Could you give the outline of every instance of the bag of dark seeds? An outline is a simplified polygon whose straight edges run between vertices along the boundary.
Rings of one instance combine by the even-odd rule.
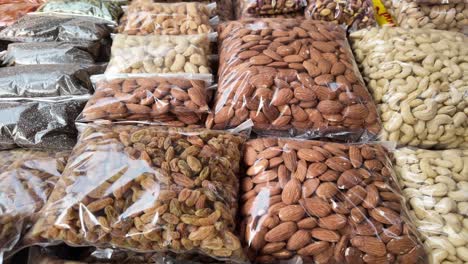
[[[38,12],[49,13],[72,14],[77,15],[90,16],[116,22],[122,13],[122,8],[116,3],[108,1],[96,0],[49,0],[43,5],[38,9]]]

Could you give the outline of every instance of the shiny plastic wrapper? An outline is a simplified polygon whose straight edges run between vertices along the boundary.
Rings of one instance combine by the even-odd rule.
[[[87,65],[66,64],[62,65],[24,65],[12,67],[0,68],[0,98],[24,98],[51,97],[88,94],[92,92],[93,88],[90,77],[94,74],[98,74],[103,72],[105,66],[99,65]]]
[[[416,3],[420,3],[431,4],[435,5],[438,4],[452,4],[465,3],[468,1],[464,0],[415,0]]]
[[[259,19],[228,22],[220,33],[221,44],[220,55],[219,82],[213,112],[207,120],[207,127],[218,129],[234,127],[250,118],[254,123],[254,131],[260,134],[273,133],[284,135],[306,135],[310,137],[326,137],[352,141],[360,139],[367,140],[374,137],[380,129],[376,108],[355,64],[353,55],[347,42],[345,30],[341,27],[328,22],[298,19]]]
[[[7,4],[15,4],[28,3],[40,5],[44,3],[46,1],[40,0],[0,0],[0,5]]]
[[[0,39],[16,42],[39,42],[62,41],[100,41],[103,39],[110,38],[111,29],[104,20],[90,17],[63,15],[50,15],[28,14],[10,26],[0,31]]]
[[[383,128],[380,135],[382,140],[396,142],[400,145],[439,149],[454,148],[468,148],[468,119],[467,115],[468,97],[468,86],[467,71],[465,59],[468,53],[468,37],[460,33],[439,30],[421,29],[386,28],[359,31],[351,34],[354,52],[362,70],[362,72],[381,114]]]
[[[210,23],[210,19],[216,14],[216,3],[212,4],[208,4],[195,2],[167,3],[156,3],[146,0],[138,0],[129,5],[125,12],[125,14],[120,23],[119,32],[130,35],[183,35],[204,34],[209,33],[214,31]]]
[[[0,149],[10,149],[18,147],[42,149],[66,149],[71,148],[75,145],[77,133],[74,122],[82,110],[90,96],[77,96],[75,97],[69,97],[46,100],[33,99],[13,100],[0,100]]]
[[[417,227],[423,235],[424,244],[429,251],[431,263],[443,263],[447,261],[461,263],[468,261],[468,228],[466,224],[468,220],[468,150],[455,149],[440,151],[427,150],[412,148],[401,148],[394,152],[396,161],[395,168],[405,196],[407,200]]]
[[[2,168],[0,175],[0,252],[6,253],[7,251],[12,250],[19,240],[21,235],[35,220],[35,215],[42,207],[45,203],[55,184],[63,171],[68,155],[66,152],[55,153],[49,152],[12,150],[14,151],[1,151],[2,155],[10,155],[17,158],[6,168]]]
[[[41,217],[32,230],[32,237],[39,237],[50,243],[63,241],[69,245],[82,246],[112,247],[147,253],[172,251],[177,253],[196,252],[224,260],[243,260],[243,254],[239,238],[234,235],[241,151],[246,136],[221,131],[169,128],[147,125],[121,125],[115,124],[110,126],[88,125],[82,128],[80,139],[71,156],[64,173],[42,213]]]
[[[386,6],[395,19],[398,26],[405,28],[415,28],[434,29],[454,31],[468,33],[468,2],[453,3],[447,4],[437,4],[437,5],[422,3],[417,3],[417,1],[409,0],[383,0]]]
[[[374,7],[372,1],[373,0],[354,0],[346,1],[324,0],[310,0],[305,12],[307,18],[317,20],[329,21],[339,25],[341,25],[351,30],[356,30],[364,28],[378,26],[375,17]]]
[[[211,97],[211,92],[208,87],[210,83],[212,76],[208,75],[191,78],[183,75],[165,75],[131,76],[122,75],[108,76],[101,75],[94,78],[96,90],[94,94],[87,104],[79,121],[92,121],[100,119],[111,120],[127,120],[150,121],[172,126],[203,126],[206,116],[209,111],[208,103]]]
[[[26,3],[10,3],[0,4],[0,15],[1,13],[0,22],[0,28],[8,26],[12,24],[20,18],[30,12],[32,12],[36,10],[39,6],[39,4],[24,2]]]
[[[117,22],[119,18],[123,12],[121,7],[116,3],[108,1],[96,0],[49,0],[39,8],[38,12],[49,13],[54,13],[75,15],[79,15],[90,16],[107,20]]]
[[[106,74],[111,73],[195,73],[209,74],[211,71],[209,67],[210,42],[207,35],[173,36],[166,35],[162,36],[151,35],[145,36],[134,36],[121,34],[117,34],[114,39],[111,51],[111,59],[106,70]]]
[[[386,149],[378,144],[349,145],[316,141],[296,140],[281,138],[265,138],[247,141],[244,156],[246,174],[241,183],[241,213],[244,220],[242,226],[244,241],[248,249],[251,260],[257,263],[278,263],[282,260],[296,260],[292,263],[373,263],[377,262],[406,264],[427,263],[424,248],[407,215],[403,197],[396,183]]]
[[[237,1],[236,6],[236,14],[237,18],[242,19],[240,18],[258,17],[267,15],[271,16],[288,14],[289,13],[300,13],[304,8],[307,4],[307,0],[286,0],[282,1],[268,0],[233,0]]]

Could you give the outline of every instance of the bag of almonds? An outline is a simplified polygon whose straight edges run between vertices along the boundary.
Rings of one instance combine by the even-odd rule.
[[[208,103],[212,96],[209,87],[212,77],[211,75],[185,76],[181,74],[149,75],[144,76],[140,75],[121,75],[104,75],[94,76],[95,92],[85,107],[81,116],[77,120],[84,121],[92,121],[100,119],[126,121],[124,120],[150,121],[172,126],[202,126],[209,111]]]
[[[68,152],[50,152],[14,150],[10,151],[0,151],[1,155],[7,155],[17,158],[11,161],[9,167],[3,166],[0,172],[0,254],[11,254],[10,250],[14,249],[18,242],[22,233],[28,229],[36,219],[36,214],[42,207],[45,203],[55,184],[63,171],[68,156]],[[3,260],[0,255],[0,262]]]
[[[121,34],[117,34],[114,38],[111,50],[111,58],[106,70],[106,74],[113,73],[194,73],[209,74],[211,71],[209,65],[210,43],[209,36],[205,34],[199,35],[175,36],[166,35],[160,36],[156,35],[140,36],[136,36]]]
[[[468,39],[466,35],[456,32],[426,29],[406,29],[397,27],[357,31],[351,34],[354,52],[359,63],[364,77],[380,111],[383,127],[380,136],[382,140],[396,142],[400,145],[439,149],[454,148],[468,148],[468,80],[465,76],[468,72],[465,60],[468,53],[467,43]]]
[[[341,25],[350,30],[356,30],[369,27],[374,27],[378,26],[375,17],[374,6],[371,0],[351,0],[347,1],[325,0],[309,0],[309,2],[305,12],[307,18],[317,20],[329,21],[339,25]]]
[[[79,126],[81,133],[79,140],[73,151],[63,175],[53,192],[39,219],[29,235],[33,238],[37,238],[46,243],[64,242],[73,246],[94,246],[102,248],[109,247],[147,253],[171,251],[177,253],[200,253],[222,260],[242,261],[244,257],[239,238],[234,234],[239,182],[239,172],[242,146],[247,136],[227,132],[202,129],[171,128],[148,125],[124,125],[120,124],[104,125],[89,124]]]
[[[131,3],[125,11],[125,13],[120,22],[118,32],[130,35],[182,35],[205,34],[210,33],[214,31],[211,25],[211,19],[215,17],[216,3],[209,4],[194,2],[166,3],[156,3],[146,0],[138,0]]]
[[[280,0],[282,1],[268,0],[265,1],[261,0],[233,0],[237,1],[236,6],[236,17],[239,19],[253,17],[270,16],[283,15],[291,13],[300,13],[307,4],[307,0]]]
[[[401,148],[394,152],[396,162],[395,167],[400,184],[403,188],[403,193],[409,204],[410,214],[415,220],[415,225],[421,233],[432,263],[443,263],[447,261],[454,263],[463,263],[468,261],[468,156],[468,150],[454,149],[439,151],[428,150],[413,148]]]
[[[281,138],[264,138],[251,140],[246,143],[244,158],[246,173],[241,182],[241,212],[243,219],[241,227],[243,239],[248,249],[251,260],[257,263],[278,263],[284,260],[294,260],[303,263],[322,263],[326,264],[339,263],[397,263],[404,264],[427,263],[424,249],[406,214],[403,198],[392,174],[391,162],[387,155],[387,150],[379,144],[343,144]]]
[[[233,21],[223,25],[221,32],[219,79],[213,112],[207,119],[207,127],[218,129],[234,127],[250,118],[254,124],[254,131],[260,134],[271,133],[286,135],[306,135],[310,137],[326,137],[352,141],[360,138],[364,140],[372,138],[380,129],[376,108],[363,82],[346,39],[346,30],[329,22],[298,19],[251,19],[240,21]]]

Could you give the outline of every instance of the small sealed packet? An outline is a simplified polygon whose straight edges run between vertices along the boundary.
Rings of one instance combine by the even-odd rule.
[[[307,0],[285,0],[281,1],[269,0],[236,0],[237,4],[236,15],[239,19],[252,17],[271,16],[283,15],[291,13],[300,13],[304,10],[302,9],[307,6]]]
[[[103,19],[111,21],[117,22],[119,18],[123,12],[121,6],[116,3],[110,1],[94,0],[49,0],[37,10],[37,12],[44,13],[53,13],[73,15],[78,15],[89,16]]]

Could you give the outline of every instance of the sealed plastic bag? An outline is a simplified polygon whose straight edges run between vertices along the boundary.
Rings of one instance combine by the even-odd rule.
[[[21,235],[35,220],[35,213],[39,211],[45,203],[54,186],[64,169],[68,154],[65,152],[56,153],[35,151],[2,151],[2,154],[12,155],[18,158],[7,167],[1,170],[0,177],[0,252],[5,253],[13,248],[19,240]]]
[[[307,0],[286,0],[282,1],[268,0],[235,0],[237,5],[236,14],[237,18],[259,17],[267,15],[271,16],[276,15],[282,15],[290,13],[297,13],[303,10],[303,9],[307,4]]]
[[[36,10],[39,6],[39,4],[24,2],[26,3],[12,3],[0,4],[0,15],[1,13],[0,22],[0,28],[8,26],[13,23],[20,18],[30,12],[32,12]]]
[[[244,220],[242,226],[244,237],[251,259],[257,263],[278,263],[282,260],[295,261],[289,263],[412,263],[426,263],[426,256],[422,245],[407,216],[403,198],[392,175],[391,162],[382,146],[375,144],[352,145],[280,138],[251,139],[246,145],[244,159],[246,167],[246,174],[241,183],[241,213]]]
[[[0,39],[16,42],[39,42],[62,41],[100,41],[103,39],[109,38],[112,30],[104,20],[90,17],[63,15],[50,15],[28,14],[13,24],[1,31],[0,32]]]
[[[210,73],[208,54],[210,50],[210,43],[207,35],[173,36],[166,35],[162,36],[151,35],[145,36],[134,36],[121,34],[117,34],[114,38],[111,53],[111,59],[105,73],[200,73],[205,74]]]
[[[438,4],[451,4],[466,3],[466,0],[415,0],[416,3],[420,3],[431,4],[435,5]]]
[[[210,19],[215,13],[216,7],[216,3],[212,4],[208,4],[193,2],[169,3],[154,3],[151,1],[141,0],[136,1],[129,5],[121,21],[119,29],[119,33],[134,35],[181,35],[204,34],[209,33],[214,31],[210,23]]]
[[[211,97],[211,91],[209,91],[209,87],[212,75],[202,75],[192,78],[182,75],[164,75],[132,76],[123,75],[107,76],[102,75],[92,79],[95,83],[96,91],[87,104],[79,121],[91,121],[100,119],[113,120],[130,120],[151,121],[173,126],[202,126],[209,110],[208,103]]]
[[[16,98],[20,97],[25,98],[49,97],[90,94],[93,90],[90,75],[102,73],[105,67],[98,65],[88,65],[65,64],[61,65],[24,65],[12,67],[0,68],[0,98]]]
[[[68,14],[90,16],[104,19],[117,22],[119,18],[123,11],[121,7],[116,3],[110,1],[94,0],[49,0],[39,8],[38,12],[47,13],[51,13]]]
[[[347,1],[325,0],[309,0],[308,6],[305,12],[307,18],[318,20],[330,21],[338,25],[342,25],[349,29],[354,30],[377,26],[377,24],[374,13],[374,8],[372,0],[351,0]]]
[[[149,253],[171,251],[178,253],[195,252],[221,259],[234,260],[241,260],[243,256],[239,239],[233,233],[235,226],[235,216],[237,207],[238,179],[242,145],[246,137],[221,131],[169,128],[146,125],[121,125],[115,124],[110,126],[89,125],[81,128],[81,137],[70,158],[64,173],[31,233],[33,237],[40,236],[46,243],[63,241],[68,244],[78,246],[90,245],[100,247],[111,247]]]
[[[468,37],[460,33],[447,31],[422,29],[384,28],[365,30],[351,34],[356,58],[360,64],[364,78],[367,83],[380,110],[383,127],[381,134],[382,140],[398,142],[399,145],[415,146],[425,148],[468,148],[468,119],[466,110],[468,103],[468,81],[466,77],[467,71],[465,59],[468,52]]]
[[[390,12],[394,17],[398,26],[405,28],[415,28],[436,29],[453,31],[464,32],[468,34],[468,3],[461,1],[460,3],[440,4],[435,5],[423,3],[417,3],[417,1],[409,0],[384,0],[387,7]]]
[[[0,149],[10,149],[18,147],[28,148],[51,149],[66,149],[71,148],[75,145],[77,133],[74,123],[90,96],[77,96],[52,99],[46,99],[0,100]]]
[[[345,29],[328,22],[298,19],[259,19],[228,22],[220,33],[221,42],[220,53],[219,82],[212,116],[207,119],[207,126],[217,129],[234,127],[250,118],[254,123],[254,130],[260,134],[273,133],[299,135],[306,134],[312,137],[328,137],[346,140],[368,139],[377,134],[380,128],[376,108],[355,64],[352,53],[347,42]]]
[[[396,162],[395,167],[400,183],[403,188],[403,193],[409,202],[411,213],[415,220],[415,224],[423,236],[424,243],[429,251],[431,263],[443,263],[447,261],[455,263],[463,263],[468,261],[468,228],[466,224],[468,212],[468,150],[459,150],[455,149],[442,151],[437,151],[409,148],[402,148],[394,152]]]
[[[42,64],[94,64],[99,57],[100,47],[101,45],[97,42],[41,42],[39,43],[15,43],[9,44],[3,59],[3,64],[10,66],[19,65]]]

